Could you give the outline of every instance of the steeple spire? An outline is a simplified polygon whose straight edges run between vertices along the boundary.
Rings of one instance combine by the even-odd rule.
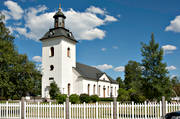
[[[61,11],[61,4],[59,4],[59,11]]]

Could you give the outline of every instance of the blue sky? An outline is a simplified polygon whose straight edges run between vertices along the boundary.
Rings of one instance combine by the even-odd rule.
[[[152,32],[154,31],[155,39],[165,51],[164,60],[167,64],[167,67],[170,73],[170,76],[180,76],[180,61],[179,63],[180,55],[180,13],[179,0],[157,0],[135,0],[70,0],[10,0],[12,1],[0,0],[0,11],[5,14],[6,18],[5,22],[7,27],[9,27],[13,35],[16,37],[15,42],[19,52],[28,55],[29,59],[41,65],[41,42],[37,40],[43,36],[48,29],[53,27],[53,19],[52,17],[58,9],[59,3],[61,3],[63,12],[67,16],[66,23],[66,27],[72,31],[75,37],[79,42],[77,45],[77,61],[86,64],[97,67],[105,72],[115,79],[119,76],[124,77],[124,67],[128,62],[130,60],[141,62],[142,59],[140,49],[141,47],[140,42],[148,43]]]

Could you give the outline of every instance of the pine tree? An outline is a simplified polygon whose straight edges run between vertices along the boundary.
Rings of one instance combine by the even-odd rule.
[[[155,43],[154,36],[152,33],[151,40],[148,45],[143,43],[142,44],[141,52],[142,52],[143,59],[142,59],[143,77],[143,92],[146,98],[150,100],[160,100],[162,96],[165,96],[167,100],[168,99],[169,99],[172,93],[172,89],[169,77],[166,75],[168,75],[168,71],[166,68],[166,63],[163,63],[163,49],[161,48],[159,48],[159,44],[157,43]]]

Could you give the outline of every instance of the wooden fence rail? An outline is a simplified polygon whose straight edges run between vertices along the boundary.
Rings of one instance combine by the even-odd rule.
[[[142,103],[118,103],[120,102],[112,103],[114,102],[106,103],[94,103],[90,104],[86,103],[80,104],[74,104],[68,103],[67,107],[67,102],[63,104],[59,104],[45,103],[47,104],[41,103],[30,103],[26,102],[12,103],[7,102],[3,103],[0,103],[0,119],[160,119],[164,116],[162,107],[166,107],[165,108],[165,112],[167,113],[176,111],[180,110],[180,103],[169,103],[166,101],[164,106],[163,106],[163,102],[160,101],[159,103],[146,102]]]

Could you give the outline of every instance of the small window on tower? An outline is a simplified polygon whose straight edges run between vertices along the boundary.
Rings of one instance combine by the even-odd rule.
[[[54,47],[51,47],[50,50],[50,57],[53,57],[54,55]]]
[[[50,71],[53,71],[54,70],[54,66],[52,64],[50,67]]]
[[[68,48],[67,51],[67,57],[70,57],[70,48]]]
[[[54,80],[54,78],[52,77],[50,77],[49,80]]]

